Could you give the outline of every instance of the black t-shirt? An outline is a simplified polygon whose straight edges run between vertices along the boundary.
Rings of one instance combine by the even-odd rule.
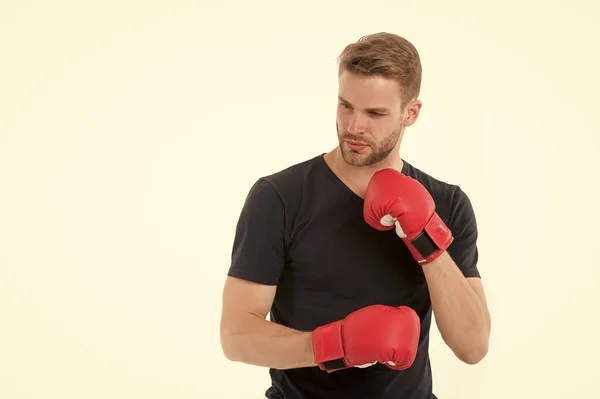
[[[246,199],[236,228],[231,265],[227,275],[267,285],[278,285],[270,316],[271,321],[302,331],[311,331],[321,325],[342,319],[355,310],[373,304],[396,306],[405,305],[415,310],[421,319],[421,335],[416,360],[408,370],[397,371],[380,364],[365,368],[352,368],[329,373],[314,367],[283,370],[269,369],[272,385],[266,389],[266,398],[279,399],[357,398],[364,399],[435,399],[432,390],[432,378],[428,351],[432,309],[424,273],[394,230],[383,232],[371,228],[363,219],[363,200],[346,186],[330,169],[322,154],[255,181]],[[447,251],[466,277],[479,277],[476,220],[470,201],[460,187],[437,180],[404,161],[402,173],[418,180],[432,195],[439,215],[452,231],[455,239]]]

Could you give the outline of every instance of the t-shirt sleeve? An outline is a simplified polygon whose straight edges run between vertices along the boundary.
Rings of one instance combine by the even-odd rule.
[[[454,239],[447,251],[459,268],[465,277],[481,277],[478,268],[478,249],[477,245],[478,233],[477,223],[473,207],[471,201],[464,191],[457,187],[453,195],[450,221],[448,227],[451,229]]]
[[[281,273],[284,267],[285,258],[284,235],[284,207],[280,197],[270,183],[263,178],[255,182],[248,194],[240,214],[235,231],[232,253],[232,261],[227,275],[266,285],[277,285]]]

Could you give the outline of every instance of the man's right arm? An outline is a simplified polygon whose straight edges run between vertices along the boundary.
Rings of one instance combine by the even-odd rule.
[[[292,329],[267,320],[266,317],[272,305],[276,290],[276,286],[264,285],[228,276],[223,290],[220,335],[222,349],[226,357],[233,361],[276,369],[286,369],[315,366],[312,342],[312,332],[303,332]]]

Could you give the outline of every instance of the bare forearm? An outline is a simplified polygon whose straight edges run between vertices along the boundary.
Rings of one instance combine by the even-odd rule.
[[[238,331],[222,332],[222,343],[226,356],[231,360],[259,366],[280,369],[286,369],[315,366],[312,345],[312,334],[308,332],[297,331],[256,316],[249,315],[239,325]]]
[[[472,364],[481,360],[487,351],[490,326],[490,320],[484,300],[469,284],[451,258],[449,254],[446,252],[437,259],[430,263],[422,265],[428,285],[436,322],[443,339],[454,352],[462,361]]]

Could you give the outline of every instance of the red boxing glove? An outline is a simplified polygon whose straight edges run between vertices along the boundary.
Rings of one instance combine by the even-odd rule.
[[[410,367],[413,363],[417,352],[420,333],[420,320],[415,311],[406,306],[394,307],[382,305],[371,305],[353,312],[344,319],[321,326],[313,331],[313,345],[314,359],[320,369],[325,370],[330,373],[339,370],[354,367],[368,367],[378,362],[384,364],[393,369],[402,370]]]
[[[405,243],[415,259],[422,265],[435,259],[447,249],[453,240],[452,233],[436,212],[434,200],[424,186],[414,179],[401,173],[394,169],[388,168],[377,171],[370,180],[366,192],[363,209],[365,221],[374,228],[382,231],[392,229],[395,224],[397,234]]]

